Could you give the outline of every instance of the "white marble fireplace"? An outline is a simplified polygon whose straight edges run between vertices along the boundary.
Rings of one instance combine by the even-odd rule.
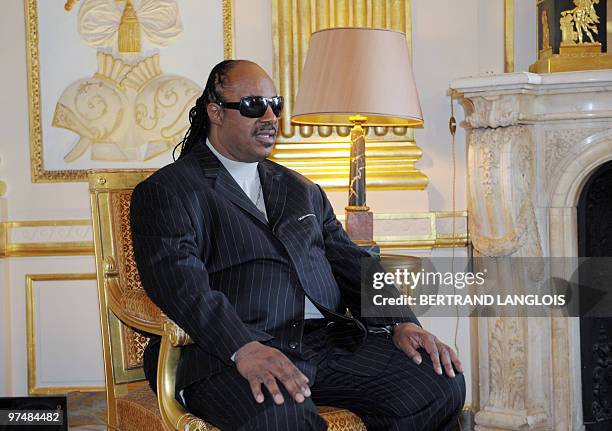
[[[522,73],[456,80],[451,84],[452,92],[464,107],[468,141],[468,202],[470,235],[476,254],[491,256],[577,256],[577,204],[583,185],[595,168],[612,159],[612,70],[537,75]],[[580,338],[578,318],[480,318],[474,335],[478,341],[476,384],[479,389],[476,408],[476,430],[540,430],[571,431],[583,429],[580,369]]]

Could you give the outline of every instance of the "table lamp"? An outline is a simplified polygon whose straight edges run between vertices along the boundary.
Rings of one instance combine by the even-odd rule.
[[[401,32],[376,28],[340,27],[314,32],[311,36],[308,54],[305,62],[291,119],[294,124],[338,126],[351,126],[349,201],[346,211],[345,228],[351,239],[358,244],[367,247],[375,246],[373,239],[373,216],[366,204],[365,136],[364,127],[422,127],[423,121],[410,58],[406,35]]]

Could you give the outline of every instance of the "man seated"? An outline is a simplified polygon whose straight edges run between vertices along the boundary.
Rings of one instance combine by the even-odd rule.
[[[183,348],[177,374],[177,398],[192,413],[223,430],[267,431],[322,430],[328,429],[315,404],[347,408],[361,417],[369,430],[452,430],[465,400],[465,384],[461,364],[454,351],[423,328],[409,308],[401,318],[361,317],[361,261],[370,255],[351,241],[336,218],[323,189],[299,174],[266,159],[272,153],[283,102],[269,76],[257,65],[249,61],[227,60],[213,67],[203,93],[189,113],[190,129],[181,145],[179,158],[134,188],[131,206],[131,223],[135,255],[143,286],[153,301],[193,339],[194,344]],[[145,372],[154,389],[159,339],[153,337],[145,353]]]

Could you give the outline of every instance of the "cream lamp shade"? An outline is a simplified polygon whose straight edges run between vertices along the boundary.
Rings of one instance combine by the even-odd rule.
[[[351,118],[357,115],[364,117],[363,126],[396,126],[419,127],[424,125],[405,34],[397,31],[374,28],[340,28],[317,31],[311,35],[309,49],[303,70],[292,116],[292,122],[298,124],[350,126],[354,124]]]

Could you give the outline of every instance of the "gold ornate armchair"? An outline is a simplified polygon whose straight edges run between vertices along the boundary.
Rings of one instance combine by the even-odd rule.
[[[189,336],[159,310],[148,297],[142,287],[134,259],[129,220],[130,201],[133,188],[155,171],[152,170],[91,170],[88,176],[93,222],[97,278],[103,347],[107,403],[108,428],[112,430],[130,431],[135,430],[159,431],[168,430],[204,431],[218,429],[187,412],[175,399],[175,377],[181,346],[191,343]],[[142,357],[148,339],[143,332],[162,336],[158,368],[157,386],[158,398],[150,389],[144,380]],[[330,431],[366,431],[365,426],[356,415],[347,410],[320,406],[320,413],[328,423]]]

